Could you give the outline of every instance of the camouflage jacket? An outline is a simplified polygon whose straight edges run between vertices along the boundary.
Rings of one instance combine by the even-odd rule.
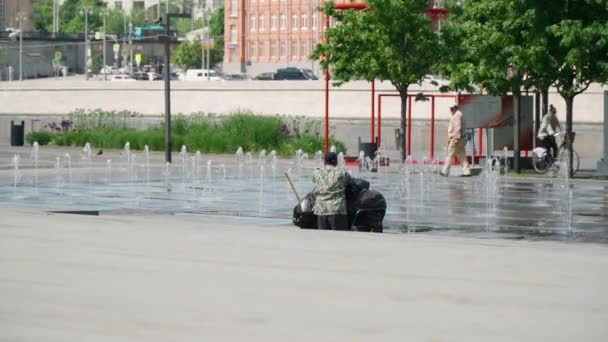
[[[351,180],[351,175],[342,167],[324,166],[315,170],[313,174],[313,181],[314,187],[313,192],[317,195],[315,204],[313,210],[314,214],[319,215],[328,215],[347,214],[345,191],[347,185]]]

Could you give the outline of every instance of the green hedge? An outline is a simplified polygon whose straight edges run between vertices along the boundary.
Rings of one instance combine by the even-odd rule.
[[[55,134],[47,131],[38,131],[34,132],[31,132],[26,135],[26,142],[32,146],[34,142],[38,142],[39,146],[46,145],[54,138]]]
[[[172,123],[172,150],[180,151],[182,145],[186,145],[189,151],[200,151],[204,153],[234,153],[240,146],[246,151],[276,150],[278,155],[287,156],[293,155],[299,149],[311,154],[324,149],[324,138],[314,135],[304,135],[294,136],[284,122],[284,117],[257,116],[251,113],[238,113],[230,115],[217,117],[208,117],[199,115],[187,116],[177,116]],[[119,125],[77,125],[67,132],[52,134],[52,143],[61,146],[82,146],[88,142],[94,147],[100,147],[118,149],[123,148],[126,142],[130,143],[131,149],[140,150],[147,144],[150,150],[163,151],[165,130],[163,126],[144,129],[140,130]],[[335,146],[338,151],[346,152],[345,146],[341,141],[332,140],[331,144]]]

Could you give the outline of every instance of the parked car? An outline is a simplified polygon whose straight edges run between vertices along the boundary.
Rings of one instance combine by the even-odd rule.
[[[244,73],[235,73],[231,74],[225,74],[223,78],[226,80],[249,80],[250,78],[248,74]]]
[[[148,80],[152,80],[153,81],[158,80],[162,80],[163,78],[161,74],[158,74],[154,72],[148,72]]]
[[[143,80],[147,81],[150,80],[149,75],[147,72],[134,72],[132,75],[132,77],[136,80]]]
[[[135,79],[128,75],[112,75],[111,80],[112,81],[122,82],[127,81],[135,81]]]
[[[267,73],[263,73],[259,74],[252,79],[256,80],[274,80],[275,78],[275,73],[271,72],[265,72]]]
[[[205,80],[216,81],[223,80],[220,76],[215,70],[199,69],[188,69],[183,76],[183,80],[190,81]]]
[[[275,80],[319,80],[310,69],[304,69],[292,67],[288,67],[286,68],[278,69],[275,75]]]

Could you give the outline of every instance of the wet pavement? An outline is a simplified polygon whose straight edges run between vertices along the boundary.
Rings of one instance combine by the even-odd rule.
[[[0,172],[0,207],[39,208],[48,211],[86,211],[129,214],[144,212],[170,214],[215,214],[277,220],[277,224],[289,224],[296,201],[284,174],[289,172],[301,197],[312,189],[311,173],[321,162],[313,156],[287,159],[244,155],[240,161],[234,156],[201,156],[191,153],[173,154],[174,164],[168,167],[163,161],[163,153],[149,153],[148,157],[140,151],[107,151],[101,156],[92,155],[90,162],[80,149],[41,147],[39,154],[37,170],[29,148],[22,148],[19,172],[6,167]],[[453,177],[439,177],[437,164],[407,164],[405,168],[394,163],[389,168],[382,167],[377,174],[352,166],[347,167],[353,175],[369,180],[372,188],[379,191],[387,198],[388,208],[384,223],[386,233],[458,234],[482,237],[491,236],[513,239],[577,241],[608,243],[608,182],[573,180],[560,176],[533,178],[504,176],[498,166],[492,170],[477,168],[474,177],[466,178],[458,177],[458,167],[453,168]]]

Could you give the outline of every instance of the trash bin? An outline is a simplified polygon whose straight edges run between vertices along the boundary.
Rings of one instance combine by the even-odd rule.
[[[21,121],[21,125],[15,124],[14,121],[11,121],[11,146],[23,146],[24,144],[24,121]]]
[[[368,157],[372,159],[376,156],[377,148],[377,144],[375,143],[360,143],[359,146],[359,150],[364,152],[366,157]]]

